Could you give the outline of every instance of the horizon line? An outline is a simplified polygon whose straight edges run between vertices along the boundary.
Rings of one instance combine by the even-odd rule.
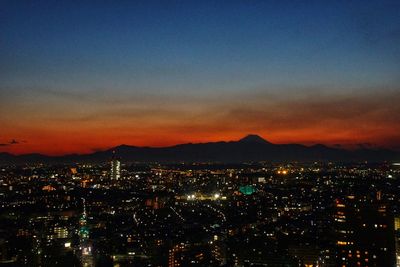
[[[329,148],[350,151],[355,151],[364,149],[371,150],[386,150],[399,152],[399,149],[390,148],[374,146],[366,146],[363,144],[352,144],[348,145],[340,144],[334,144],[332,145],[320,143],[273,143],[264,138],[258,134],[248,134],[243,137],[239,139],[235,140],[205,141],[207,142],[187,142],[161,146],[145,146],[147,145],[140,146],[129,144],[124,143],[106,148],[102,149],[94,149],[90,152],[82,152],[84,153],[75,152],[63,154],[50,154],[37,152],[25,153],[12,153],[4,151],[0,151],[1,154],[6,154],[14,156],[34,155],[38,155],[52,157],[61,157],[73,155],[77,155],[80,156],[85,155],[89,155],[100,152],[106,152],[123,146],[141,148],[169,148],[182,145],[197,145],[215,143],[223,143],[240,142],[249,137],[253,137],[261,139],[260,141],[265,141],[264,145],[265,144],[276,145],[299,145],[307,147],[322,146]]]

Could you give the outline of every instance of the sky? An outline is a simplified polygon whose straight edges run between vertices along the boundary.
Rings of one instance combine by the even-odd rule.
[[[89,153],[122,144],[145,146],[167,146],[180,143],[237,140],[248,134],[258,134],[273,143],[325,144],[330,146],[350,148],[364,147],[400,149],[400,1],[283,1],[190,1],[55,1],[1,0],[0,5],[0,151],[20,154],[37,152],[52,155],[72,153]]]

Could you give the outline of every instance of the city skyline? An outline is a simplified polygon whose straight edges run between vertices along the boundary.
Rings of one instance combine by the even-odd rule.
[[[1,0],[0,8],[0,267],[230,267],[273,266],[300,267],[400,266],[400,0],[347,1],[241,0],[88,0],[84,1],[58,0]]]
[[[90,1],[83,3],[64,1],[38,1],[34,3],[19,1],[2,1],[1,8],[0,91],[0,151],[16,154],[37,153],[56,155],[97,151],[123,144],[142,146],[168,146],[177,144],[237,140],[249,133],[257,133],[273,143],[297,143],[309,145],[320,143],[331,146],[356,147],[360,144],[370,147],[400,150],[399,89],[400,60],[399,17],[400,4],[396,1],[336,1],[332,3],[304,3],[288,1],[231,1],[227,3],[209,1],[133,2]]]

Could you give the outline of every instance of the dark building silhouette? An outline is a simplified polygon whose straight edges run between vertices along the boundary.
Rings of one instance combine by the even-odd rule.
[[[395,245],[394,224],[393,216],[388,212],[387,205],[381,201],[381,199],[379,191],[375,199],[369,199],[364,196],[358,196],[350,195],[341,199],[337,199],[335,205],[335,213],[334,217],[336,234],[337,264],[339,266],[395,266]]]

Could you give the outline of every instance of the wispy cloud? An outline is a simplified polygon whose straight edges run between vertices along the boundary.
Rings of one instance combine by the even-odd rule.
[[[26,143],[28,141],[22,140],[11,139],[11,140],[5,143],[0,143],[0,146],[4,147],[5,146],[17,145],[22,143]]]

